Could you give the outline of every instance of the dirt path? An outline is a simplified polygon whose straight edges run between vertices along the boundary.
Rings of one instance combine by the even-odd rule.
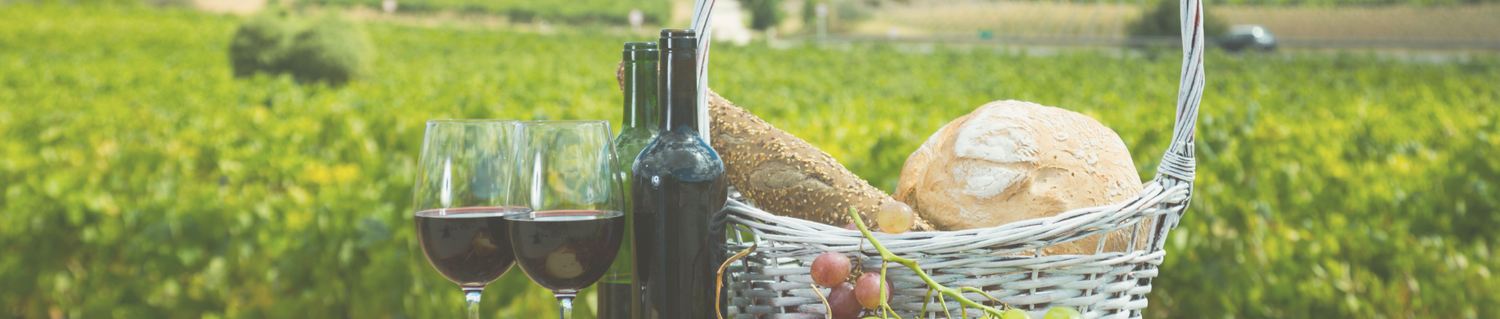
[[[747,27],[748,23],[746,20],[739,1],[720,1],[714,6],[714,10],[712,18],[713,40],[730,42],[739,45],[744,45],[750,43],[752,36],[752,31]]]
[[[266,6],[268,0],[193,0],[194,4],[200,9],[208,12],[221,13],[248,14],[258,11]]]

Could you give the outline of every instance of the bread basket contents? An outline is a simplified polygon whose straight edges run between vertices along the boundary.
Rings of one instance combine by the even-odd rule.
[[[986,104],[942,127],[908,158],[901,174],[895,199],[910,205],[938,230],[959,230],[997,226],[1024,220],[1052,216],[1074,209],[1104,205],[1124,200],[1141,192],[1141,183],[1129,152],[1116,133],[1088,116],[1063,109],[1018,101],[999,101]],[[1047,247],[1042,254],[1094,254],[1099,240],[1096,235],[1073,242]],[[1104,251],[1121,251],[1126,248],[1128,240],[1112,233]],[[1146,236],[1133,236],[1143,241]]]
[[[794,217],[852,229],[848,216],[839,212],[854,206],[866,220],[875,220],[879,231],[896,234],[911,231],[958,230],[991,227],[1028,219],[1052,216],[1068,210],[1117,202],[1141,192],[1141,181],[1126,146],[1114,131],[1086,115],[1054,107],[1013,100],[990,102],[940,128],[906,160],[895,195],[888,195],[846,169],[840,162],[811,144],[773,126],[710,90],[708,98],[712,146],[723,159],[727,181],[759,208],[776,215]],[[1092,237],[1045,249],[1044,254],[1091,254],[1097,249],[1099,238]],[[1111,234],[1104,251],[1123,251],[1129,243],[1120,234]],[[909,219],[897,214],[880,214],[885,210],[899,211],[903,209],[917,213]],[[1145,236],[1136,236],[1138,246],[1142,244]]]
[[[950,289],[922,271],[916,260],[897,256],[880,245],[864,221],[877,221],[880,233],[901,234],[911,231],[957,231],[987,228],[1052,216],[1075,210],[1124,202],[1144,190],[1129,152],[1118,135],[1098,121],[1076,112],[1019,101],[990,102],[942,127],[909,156],[903,168],[894,198],[862,181],[824,151],[769,124],[714,93],[708,92],[712,148],[722,159],[723,178],[760,209],[771,214],[857,230],[863,235],[857,252],[822,251],[816,258],[798,259],[802,269],[781,274],[802,274],[803,288],[817,288],[820,308],[782,308],[846,318],[913,310],[911,298],[892,308],[898,292],[892,282],[915,273],[920,282],[905,279],[904,284],[919,284],[962,305],[995,317],[1030,318],[1047,308],[1045,318],[1081,318],[1078,309],[1066,306],[1025,310],[1014,308],[994,298],[970,300],[965,293],[990,293],[961,283]],[[1144,249],[1148,228],[1093,224],[1069,232],[1110,232],[1105,235],[1080,237],[1040,246],[1039,255],[1069,255],[1087,257],[1096,253]],[[855,265],[850,256],[872,257],[870,247],[879,250],[880,270],[870,269],[869,264]],[[888,261],[906,265],[913,273],[886,273]],[[750,246],[720,266],[721,271],[756,249]],[[742,299],[728,301],[738,308],[764,301]],[[809,298],[807,294],[791,293],[777,298]],[[649,188],[640,177],[635,177],[635,186]],[[1136,281],[1114,274],[1111,280]],[[926,259],[951,264],[955,259]],[[777,284],[792,288],[800,284],[788,282]],[[1150,216],[1135,221],[1150,224]],[[797,244],[807,250],[818,245]],[[980,302],[998,302],[997,308]]]
[[[1141,183],[1130,154],[1117,134],[1094,119],[1072,111],[1020,101],[1000,101],[989,103],[941,128],[910,156],[903,168],[895,197],[890,197],[845,169],[839,162],[807,142],[774,127],[711,91],[709,96],[713,147],[723,156],[727,179],[759,208],[777,215],[795,217],[837,226],[849,225],[848,216],[838,213],[856,207],[863,219],[877,221],[880,231],[894,234],[906,231],[957,230],[991,227],[1029,219],[1052,216],[1068,210],[1117,202],[1141,192]],[[1044,254],[1092,254],[1101,238],[1091,237],[1045,249]],[[1111,233],[1113,240],[1106,240],[1105,251],[1122,251],[1129,241]],[[899,212],[916,212],[916,216],[906,217]]]

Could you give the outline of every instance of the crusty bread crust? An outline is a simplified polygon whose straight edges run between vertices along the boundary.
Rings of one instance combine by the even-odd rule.
[[[862,220],[874,227],[876,213],[881,205],[894,200],[890,196],[856,176],[831,156],[803,140],[776,128],[709,90],[712,144],[725,164],[725,174],[731,184],[759,208],[773,214],[804,219],[841,227],[852,222],[847,212],[849,207],[855,207],[860,212]],[[934,228],[919,216],[912,229],[921,231]]]
[[[998,101],[989,103],[945,125],[908,158],[900,178],[895,198],[908,204],[940,230],[956,230],[991,227],[1019,221],[1056,215],[1068,210],[1104,205],[1125,200],[1141,191],[1141,183],[1128,151],[1116,133],[1092,118],[1072,111],[1020,101]],[[1046,254],[1094,254],[1099,238],[1091,237],[1045,249]],[[1123,251],[1128,241],[1122,237],[1129,232],[1116,232],[1107,242],[1105,251]],[[1137,240],[1144,240],[1146,227],[1142,227]]]

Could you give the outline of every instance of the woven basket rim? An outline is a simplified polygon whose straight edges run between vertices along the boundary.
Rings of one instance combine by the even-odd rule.
[[[1034,242],[1021,248],[1008,249],[997,254],[1028,250],[1065,243],[1092,236],[1109,233],[1131,226],[1144,219],[1171,213],[1179,209],[1156,207],[1162,204],[1184,205],[1192,185],[1183,182],[1165,190],[1161,184],[1153,180],[1138,194],[1126,200],[1112,204],[1074,209],[1050,216],[1017,221],[996,226],[957,230],[912,231],[896,234],[871,231],[871,234],[893,253],[902,254],[922,251],[923,246],[947,241],[1001,234],[1005,237],[969,243],[975,249],[992,245],[989,241],[1004,242],[1006,237],[1022,237],[1044,235],[1047,240]],[[785,242],[797,242],[829,251],[844,252],[861,251],[858,247],[864,240],[862,232],[795,217],[775,215],[738,200],[730,199],[724,209],[746,217],[730,216],[730,222],[741,226],[763,238]],[[1082,229],[1075,227],[1084,224],[1107,224],[1113,227]],[[751,227],[756,224],[779,228],[776,235],[767,233],[765,227]],[[868,253],[872,249],[867,246],[862,250]],[[1147,247],[1136,247],[1139,251]]]

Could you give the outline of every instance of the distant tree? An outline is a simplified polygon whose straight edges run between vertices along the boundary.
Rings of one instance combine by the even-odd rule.
[[[752,15],[751,28],[757,30],[763,30],[778,25],[784,17],[784,13],[780,10],[781,0],[742,0],[742,3],[747,6]]]
[[[801,14],[803,19],[804,25],[811,26],[815,24],[817,19],[816,15],[815,10],[816,3],[821,2],[814,0],[804,0]]]
[[[303,82],[311,82],[324,81],[331,85],[340,85],[369,73],[370,63],[373,59],[373,52],[367,36],[359,24],[335,14],[329,14],[313,21],[293,38],[292,43],[281,61],[281,68]]]
[[[1172,37],[1181,40],[1180,7],[1180,0],[1159,0],[1156,5],[1142,15],[1140,19],[1132,22],[1127,26],[1127,33],[1134,38],[1157,37]],[[1216,37],[1225,33],[1229,27],[1222,17],[1214,15],[1205,7],[1204,31],[1206,37]]]
[[[234,76],[245,77],[259,73],[272,74],[289,74],[301,82],[325,82],[331,85],[341,85],[368,73],[373,56],[373,50],[366,35],[359,24],[335,14],[329,14],[309,22],[300,21],[284,8],[274,7],[246,19],[233,36],[228,50]]]
[[[287,11],[279,7],[273,7],[265,10],[244,20],[240,25],[232,39],[229,50],[229,54],[234,75],[240,77],[250,76],[258,72],[277,73],[276,69],[286,51],[291,44],[291,40],[297,31],[295,26],[289,20]]]

